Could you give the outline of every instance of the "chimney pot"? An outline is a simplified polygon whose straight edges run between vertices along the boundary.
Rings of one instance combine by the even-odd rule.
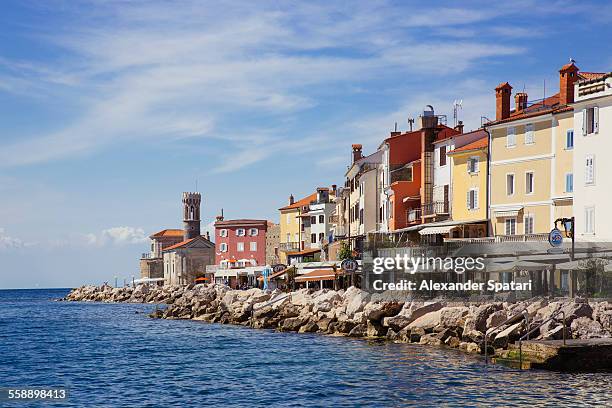
[[[360,144],[353,144],[352,147],[353,159],[353,163],[362,158],[362,145]]]

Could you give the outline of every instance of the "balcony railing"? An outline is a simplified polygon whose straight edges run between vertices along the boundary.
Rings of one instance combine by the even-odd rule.
[[[416,209],[412,209],[407,212],[407,219],[408,223],[413,223],[421,221],[421,215],[422,213],[421,208],[414,208]]]
[[[301,247],[299,242],[283,242],[279,244],[279,249],[282,250],[287,251],[291,251],[300,250]]]
[[[422,216],[427,217],[425,216],[446,215],[450,214],[450,206],[448,201],[436,201],[422,205]]]
[[[469,238],[444,238],[444,243],[472,244],[494,243],[507,242],[543,242],[548,241],[548,233],[538,233],[536,234],[510,235],[500,235],[493,237]]]

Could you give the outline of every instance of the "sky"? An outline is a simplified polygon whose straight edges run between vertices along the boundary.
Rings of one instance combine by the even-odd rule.
[[[24,0],[0,2],[0,288],[71,287],[139,277],[139,256],[149,248],[148,235],[164,228],[181,228],[181,192],[198,189],[202,194],[202,230],[208,230],[222,207],[226,218],[265,218],[278,222],[278,208],[286,204],[290,193],[300,199],[320,186],[341,185],[350,157],[351,143],[362,143],[367,155],[396,127],[403,131],[428,103],[452,122],[454,100],[463,100],[458,113],[467,130],[479,128],[482,117],[495,117],[494,86],[508,80],[516,90],[526,90],[531,101],[558,91],[558,69],[572,57],[583,71],[612,72],[611,4],[603,2],[537,1],[489,2],[287,1],[267,2]]]

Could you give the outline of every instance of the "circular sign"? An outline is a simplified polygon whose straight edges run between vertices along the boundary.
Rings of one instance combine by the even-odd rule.
[[[354,272],[357,270],[358,266],[358,262],[352,259],[346,259],[342,261],[341,265],[341,269],[346,272]]]
[[[548,240],[551,246],[556,247],[558,247],[562,245],[563,241],[563,236],[562,232],[558,229],[554,228],[550,231],[549,235]]]
[[[279,272],[286,269],[287,267],[286,265],[282,264],[276,264],[271,267],[274,273]]]

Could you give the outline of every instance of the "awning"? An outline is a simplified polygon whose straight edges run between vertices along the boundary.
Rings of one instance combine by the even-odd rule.
[[[523,206],[517,206],[513,207],[507,207],[501,208],[498,210],[494,210],[495,214],[495,216],[499,218],[502,217],[514,217],[518,216],[518,214],[523,208]]]
[[[321,249],[305,249],[305,250],[294,252],[289,252],[288,251],[287,256],[292,256],[307,255],[316,253],[321,251]]]
[[[428,235],[443,234],[447,234],[453,229],[457,227],[455,226],[439,226],[437,227],[426,227],[419,231],[420,236],[421,235]]]
[[[270,280],[283,277],[281,276],[285,274],[286,274],[289,268],[288,268],[281,270],[270,275],[268,278]],[[257,279],[260,281],[263,281],[263,276],[259,276]]]
[[[297,282],[317,281],[326,280],[335,280],[339,276],[345,275],[343,271],[337,268],[335,275],[333,269],[321,269],[319,270],[315,270],[306,274],[296,277],[295,280]]]
[[[420,200],[420,196],[406,196],[408,197],[404,197],[402,201],[405,203],[405,202],[415,200]]]

